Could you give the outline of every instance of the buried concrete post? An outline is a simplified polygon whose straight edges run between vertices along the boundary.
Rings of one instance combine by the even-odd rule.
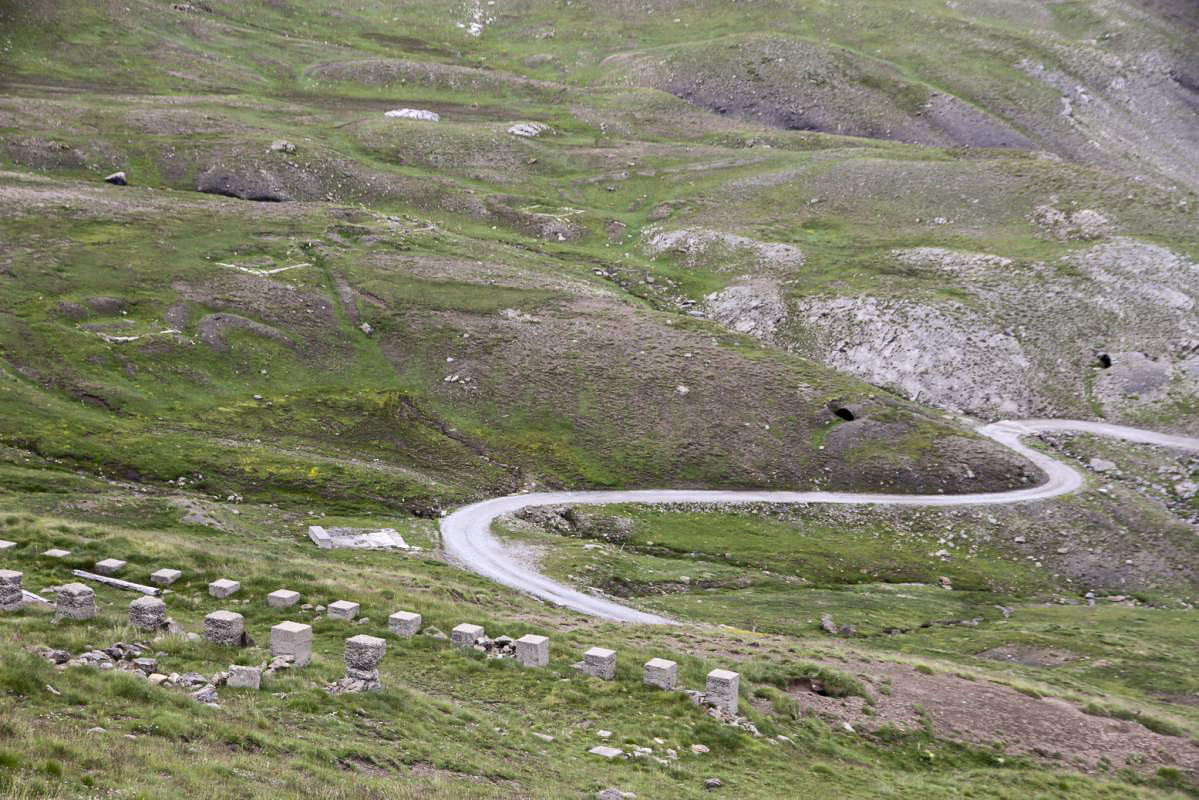
[[[224,646],[242,647],[248,642],[244,629],[244,619],[241,614],[225,610],[221,610],[208,614],[204,620],[203,638],[212,643]]]
[[[584,674],[606,680],[611,680],[615,679],[616,659],[616,654],[613,650],[597,647],[593,647],[584,653],[581,669]]]
[[[461,648],[469,648],[473,646],[477,640],[485,635],[485,631],[482,626],[466,623],[462,623],[454,628],[451,633],[451,639],[453,646]]]
[[[739,697],[739,674],[728,670],[720,669],[715,669],[707,674],[706,690],[704,698],[706,704],[710,705],[725,713],[732,715],[737,713]]]
[[[240,582],[229,579],[222,578],[210,583],[208,589],[210,596],[220,599],[226,598],[239,591],[241,587]]]
[[[311,625],[290,621],[286,621],[271,627],[271,651],[273,656],[287,656],[292,658],[295,666],[305,666],[311,662],[313,633]]]
[[[676,662],[660,658],[653,658],[644,665],[643,679],[644,684],[665,690],[675,690],[677,683],[678,666]]]
[[[528,667],[543,667],[547,665],[549,660],[549,638],[542,635],[528,634],[514,641],[517,662],[523,666]]]
[[[17,611],[23,606],[23,598],[22,581],[23,573],[11,570],[0,570],[0,611]]]
[[[360,609],[360,604],[356,602],[341,600],[330,603],[327,607],[327,615],[329,619],[335,619],[349,621],[354,619],[357,615]]]
[[[159,631],[168,628],[168,621],[165,601],[157,597],[144,596],[132,601],[128,608],[128,618],[130,626],[147,631]]]
[[[73,619],[82,620],[93,619],[96,615],[96,600],[94,590],[87,586],[79,583],[71,583],[61,587],[57,593],[55,619]]]
[[[181,578],[182,573],[179,569],[166,568],[162,568],[150,574],[151,581],[157,585],[170,586]]]
[[[422,615],[417,613],[403,611],[399,611],[390,615],[388,619],[388,628],[390,632],[402,637],[410,637],[419,632],[422,622]]]
[[[300,594],[295,591],[284,589],[279,589],[267,595],[267,603],[269,607],[276,608],[285,608],[290,607],[296,604],[300,598]]]
[[[231,665],[227,671],[226,684],[229,688],[239,688],[260,689],[262,672],[259,667],[251,666]]]
[[[380,689],[378,667],[386,652],[386,640],[363,634],[346,639],[345,649],[346,679],[354,681],[362,681],[364,690],[371,691]]]

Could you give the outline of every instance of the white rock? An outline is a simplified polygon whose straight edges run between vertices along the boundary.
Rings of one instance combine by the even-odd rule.
[[[413,119],[425,121],[436,122],[440,120],[440,116],[435,112],[427,110],[404,108],[386,111],[384,117]]]

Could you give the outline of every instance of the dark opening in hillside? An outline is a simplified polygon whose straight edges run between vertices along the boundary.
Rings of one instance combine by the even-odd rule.
[[[832,409],[835,416],[847,421],[854,421],[856,417],[854,413],[849,409],[844,407],[839,407]]]
[[[1097,357],[1097,363],[1100,368],[1107,369],[1112,366],[1112,360],[1109,354],[1105,353],[1100,353]]]

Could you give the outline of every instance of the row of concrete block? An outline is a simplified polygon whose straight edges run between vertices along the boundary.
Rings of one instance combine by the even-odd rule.
[[[736,714],[738,708],[739,688],[739,674],[728,670],[716,669],[708,673],[704,699],[706,703],[730,714]],[[583,660],[574,665],[584,674],[605,680],[614,680],[616,670],[616,651],[600,647],[592,647],[583,654]],[[549,661],[549,640],[546,636],[530,634],[513,641],[518,663],[528,667],[545,667]],[[652,658],[643,667],[643,682],[647,685],[670,691],[677,689],[678,667],[676,662],[661,658]],[[451,641],[456,647],[469,648],[485,636],[485,629],[479,625],[464,623],[454,628],[451,634]]]

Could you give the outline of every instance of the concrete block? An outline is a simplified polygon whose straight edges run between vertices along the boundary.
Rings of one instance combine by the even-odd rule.
[[[51,558],[65,558],[71,555],[71,551],[56,548],[52,548],[44,552],[42,555]]]
[[[235,665],[231,665],[227,671],[226,686],[230,688],[238,688],[259,689],[261,684],[261,671],[259,667]]]
[[[399,611],[390,615],[388,619],[388,629],[393,633],[399,636],[406,637],[410,637],[418,633],[422,624],[422,615],[414,612]]]
[[[141,630],[158,631],[165,629],[168,625],[166,604],[161,598],[149,596],[143,596],[131,602],[128,609],[128,619],[130,625]]]
[[[128,563],[122,560],[110,558],[96,562],[94,566],[94,571],[99,574],[107,576],[112,576],[123,570]]]
[[[597,647],[593,647],[584,653],[582,664],[582,673],[605,680],[613,680],[615,676],[616,662],[616,654],[613,650]]]
[[[81,620],[92,619],[96,616],[96,603],[94,590],[87,586],[79,583],[72,583],[61,587],[57,593],[55,618],[60,619],[64,618]]]
[[[22,584],[23,573],[11,570],[0,570],[0,611],[15,611],[20,609],[24,603]]]
[[[5,540],[0,540],[0,551],[11,549],[16,547],[16,543],[11,541]]]
[[[454,628],[451,633],[451,639],[452,643],[455,647],[466,648],[472,647],[478,639],[485,635],[485,631],[482,626],[466,623],[462,623]]]
[[[289,621],[285,621],[272,627],[271,634],[271,651],[273,656],[292,656],[295,666],[304,666],[310,663],[311,659],[313,634],[311,625]]]
[[[616,758],[625,755],[622,749],[604,745],[599,745],[589,749],[588,753],[610,759]]]
[[[349,620],[353,620],[357,615],[360,608],[360,604],[356,602],[341,600],[329,604],[327,608],[327,614],[330,619]]]
[[[182,574],[180,570],[167,568],[163,568],[152,573],[150,577],[152,582],[158,585],[166,586],[170,586],[181,578]]]
[[[737,713],[739,698],[739,673],[721,669],[713,669],[707,676],[705,699],[705,703],[714,707],[723,712],[734,715]]]
[[[676,689],[678,670],[677,663],[670,660],[659,658],[653,658],[644,665],[643,679],[645,684],[666,690],[672,690]]]
[[[213,597],[220,599],[226,598],[239,591],[241,587],[240,582],[222,578],[210,583],[208,587],[209,594]]]
[[[364,683],[364,688],[368,690],[376,690],[380,688],[378,668],[386,652],[386,640],[368,635],[357,635],[346,640],[344,657],[346,665],[346,678]]]
[[[517,661],[524,667],[543,667],[547,665],[549,660],[549,638],[542,635],[528,634],[514,641]]]
[[[232,611],[220,610],[207,615],[204,620],[203,638],[212,643],[224,646],[242,647],[245,643],[244,619],[242,615]]]
[[[276,608],[284,608],[293,606],[300,600],[300,593],[291,590],[279,589],[267,595],[267,602],[269,607]]]

